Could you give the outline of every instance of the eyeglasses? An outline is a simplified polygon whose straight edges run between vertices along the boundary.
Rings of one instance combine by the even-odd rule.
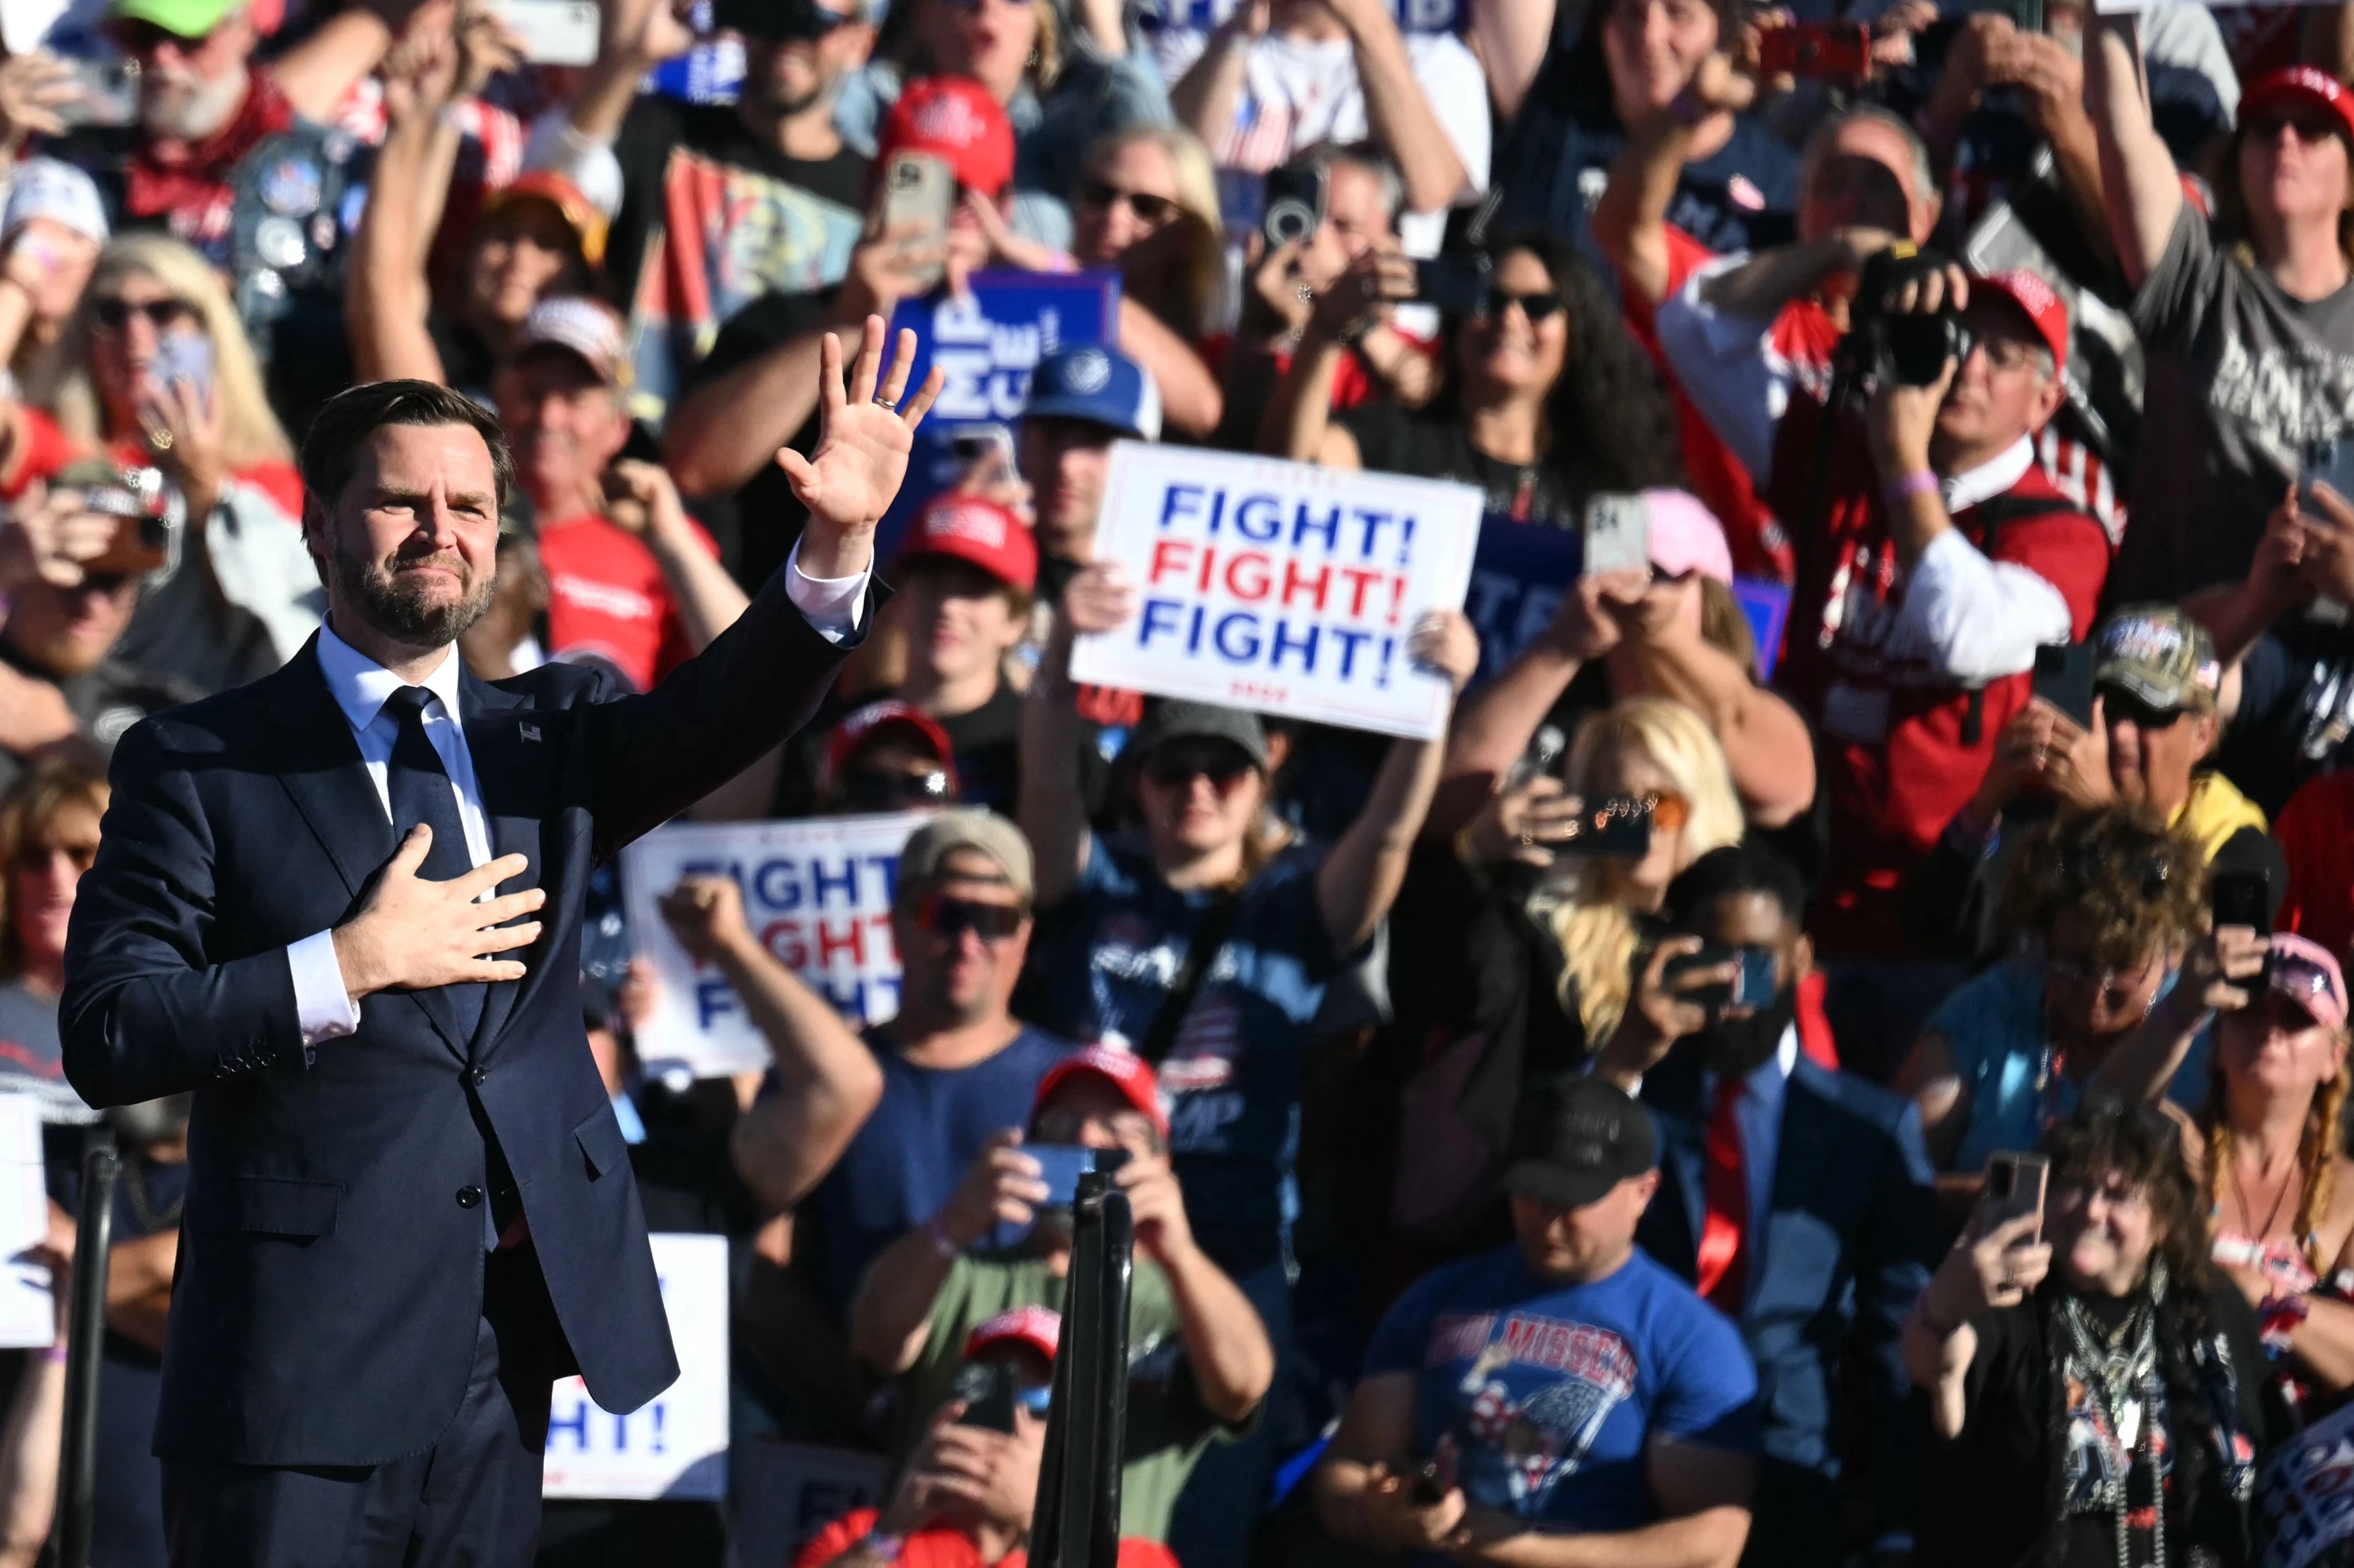
[[[2048,350],[2041,345],[2011,338],[1999,338],[1977,334],[1971,346],[1984,350],[1990,367],[1998,371],[2011,372],[2041,363]]]
[[[1511,305],[1518,304],[1532,323],[1541,323],[1566,307],[1562,295],[1555,291],[1520,293],[1492,284],[1487,291],[1479,314],[1490,318],[1501,316]]]
[[[92,315],[100,326],[110,332],[122,332],[135,315],[143,315],[160,334],[196,320],[196,309],[190,302],[174,296],[136,303],[116,295],[96,298],[91,302]]]
[[[1125,190],[1099,179],[1087,179],[1077,188],[1081,205],[1098,209],[1108,209],[1117,203],[1125,202],[1132,214],[1139,221],[1158,226],[1172,220],[1182,209],[1174,199],[1136,191]]]
[[[1238,750],[1197,751],[1164,749],[1156,753],[1144,766],[1144,776],[1155,784],[1168,789],[1188,785],[1196,776],[1206,777],[1220,792],[1230,789],[1245,775],[1255,770],[1256,765]]]
[[[1122,1110],[1105,1117],[1092,1118],[1066,1110],[1049,1110],[1033,1118],[1031,1132],[1033,1142],[1066,1145],[1082,1143],[1088,1120],[1094,1119],[1122,1147],[1139,1146],[1152,1147],[1159,1141],[1159,1131],[1150,1118],[1135,1110]]]
[[[915,912],[916,924],[923,930],[948,940],[958,940],[970,930],[984,942],[1002,941],[1017,934],[1027,914],[1020,906],[991,904],[930,895],[918,900]]]
[[[834,793],[838,803],[844,808],[864,810],[890,810],[950,805],[953,794],[948,774],[939,768],[919,773],[871,768],[845,773]]]

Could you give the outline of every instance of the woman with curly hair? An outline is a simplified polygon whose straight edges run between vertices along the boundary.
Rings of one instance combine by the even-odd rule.
[[[2148,1024],[2112,1054],[2096,1077],[2094,1092],[2156,1101],[2176,1082],[2200,1031],[2212,1024],[2214,1049],[2203,1080],[2204,1098],[2186,1141],[2187,1162],[2206,1191],[2214,1262],[2257,1309],[2266,1349],[2308,1414],[2316,1404],[2334,1404],[2354,1383],[2354,1164],[2343,1154],[2349,997],[2339,962],[2325,948],[2302,936],[2223,926],[2200,940],[2185,959],[2180,984],[2153,1010]]]
[[[2059,815],[2024,845],[2003,893],[2000,918],[2013,948],[2009,959],[1962,986],[1934,1014],[1898,1075],[1897,1088],[1915,1100],[1949,1213],[1975,1202],[1988,1153],[2031,1148],[2048,1126],[2074,1108],[2098,1069],[2173,987],[2177,971],[2205,929],[2208,874],[2200,847],[2133,808],[2114,807]],[[2207,1043],[2202,1035],[2190,1048],[2199,1058],[2190,1082],[2203,1083]],[[2195,1089],[2183,1098],[2187,1109],[2198,1103]]]
[[[2181,1159],[2177,1124],[2151,1107],[2105,1102],[2083,1107],[2041,1139],[2051,1167],[2042,1213],[2011,1217],[1983,1209],[1917,1301],[1903,1328],[1903,1356],[1914,1385],[1928,1393],[1935,1448],[1924,1460],[1938,1484],[1921,1488],[1914,1560],[1923,1567],[2083,1563],[2244,1565],[2254,1561],[2250,1516],[2257,1459],[2284,1425],[2250,1369],[2262,1361],[2249,1307],[2208,1263],[2201,1195]]]
[[[1681,468],[1673,412],[1649,364],[1628,335],[1617,305],[1593,269],[1549,236],[1509,237],[1490,249],[1494,263],[1471,310],[1449,322],[1440,355],[1447,373],[1437,395],[1418,409],[1384,399],[1333,416],[1330,411],[1335,350],[1387,320],[1395,304],[1416,291],[1416,267],[1384,250],[1369,251],[1344,274],[1310,316],[1299,353],[1274,396],[1264,448],[1296,460],[1458,481],[1482,489],[1490,518],[1575,527],[1593,494],[1680,485]]]

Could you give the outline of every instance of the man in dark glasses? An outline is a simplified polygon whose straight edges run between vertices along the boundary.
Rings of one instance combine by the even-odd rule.
[[[1248,1427],[1274,1376],[1274,1354],[1260,1317],[1238,1287],[1196,1243],[1167,1150],[1169,1125],[1154,1068],[1132,1053],[1097,1044],[1066,1056],[1042,1078],[1023,1131],[1011,1125],[989,1140],[953,1194],[918,1228],[876,1257],[852,1308],[853,1344],[863,1361],[884,1374],[902,1377],[905,1411],[930,1411],[952,1391],[958,1349],[978,1327],[1002,1311],[1061,1301],[1073,1243],[1069,1208],[1080,1163],[1113,1171],[1135,1217],[1135,1264],[1129,1317],[1130,1374],[1122,1492],[1122,1534],[1163,1542],[1185,1481],[1212,1438]],[[894,1452],[907,1453],[923,1430],[902,1417]]]
[[[589,167],[608,155],[618,158],[624,188],[608,253],[615,299],[635,298],[642,264],[662,277],[698,279],[699,289],[663,291],[667,319],[641,337],[636,366],[642,396],[667,405],[721,323],[766,292],[802,294],[836,284],[864,224],[870,159],[846,145],[834,127],[834,107],[845,79],[864,66],[875,38],[864,0],[718,0],[714,23],[743,36],[746,76],[733,104],[693,104],[638,89],[647,71],[692,49],[696,35],[666,0],[616,8],[606,47],[568,109],[563,172],[585,185]]]
[[[959,800],[959,783],[950,740],[937,720],[909,704],[885,698],[861,706],[837,723],[826,736],[824,759],[818,784],[817,804],[820,814],[889,811],[949,806]]]
[[[163,560],[141,546],[136,521],[84,510],[76,491],[61,488],[44,497],[30,494],[0,525],[0,594],[11,606],[0,630],[0,662],[24,679],[57,694],[88,741],[105,750],[138,719],[203,694],[198,688],[167,673],[139,668],[112,656],[139,602],[142,583]],[[0,790],[16,779],[23,760],[0,747]]]
[[[897,862],[889,933],[903,967],[897,1013],[858,1039],[829,1009],[814,1008],[799,1023],[805,1051],[853,1049],[869,1052],[883,1072],[883,1096],[841,1158],[801,1208],[816,1217],[817,1244],[809,1250],[814,1285],[836,1313],[843,1312],[870,1260],[894,1239],[921,1225],[948,1199],[989,1137],[1025,1120],[1040,1078],[1071,1049],[1069,1043],[1030,1027],[1013,1015],[1010,1001],[1031,943],[1034,875],[1030,845],[1012,821],[986,811],[956,808],[935,816],[909,838]]]

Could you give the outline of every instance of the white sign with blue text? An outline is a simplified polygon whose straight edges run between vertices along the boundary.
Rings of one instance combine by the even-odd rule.
[[[1424,739],[1442,734],[1451,701],[1447,681],[1409,662],[1405,644],[1416,621],[1428,610],[1462,609],[1479,533],[1483,496],[1469,485],[1122,441],[1113,446],[1096,554],[1124,567],[1140,592],[1137,619],[1119,629],[1076,641],[1071,671],[1077,681],[1278,714],[1289,717]]]
[[[655,1234],[650,1239],[681,1376],[652,1403],[625,1416],[607,1412],[591,1401],[579,1376],[563,1378],[554,1387],[544,1465],[543,1495],[548,1498],[720,1500],[726,1497],[729,1417],[728,1265],[726,1238],[712,1234]]]
[[[833,1003],[854,1028],[883,1022],[897,1011],[900,967],[889,918],[899,851],[926,813],[910,812],[761,822],[667,825],[625,848],[620,869],[634,950],[652,961],[657,984],[653,1014],[636,1033],[638,1054],[647,1064],[681,1064],[701,1077],[766,1068],[769,1049],[724,976],[689,956],[663,922],[656,902],[690,874],[730,876],[741,888],[747,923],[764,948]]]

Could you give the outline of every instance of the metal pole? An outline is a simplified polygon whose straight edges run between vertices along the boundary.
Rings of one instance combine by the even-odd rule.
[[[1100,1210],[1096,1357],[1097,1440],[1092,1490],[1094,1520],[1087,1568],[1116,1568],[1119,1547],[1128,1387],[1129,1301],[1131,1291],[1133,1234],[1132,1212],[1125,1193],[1114,1189],[1098,1199]]]
[[[83,1160],[69,1328],[63,1445],[58,1487],[57,1561],[60,1568],[88,1568],[90,1556],[97,1458],[97,1423],[114,1192],[121,1168],[118,1156],[110,1139],[88,1150]]]
[[[1034,1509],[1030,1561],[1034,1568],[1074,1568],[1086,1562],[1095,1535],[1094,1487],[1101,1442],[1099,1372],[1104,1252],[1104,1195],[1112,1186],[1109,1173],[1086,1172],[1079,1176],[1073,1213],[1073,1251],[1066,1283],[1061,1336],[1056,1357],[1055,1392],[1042,1465],[1038,1499]]]

